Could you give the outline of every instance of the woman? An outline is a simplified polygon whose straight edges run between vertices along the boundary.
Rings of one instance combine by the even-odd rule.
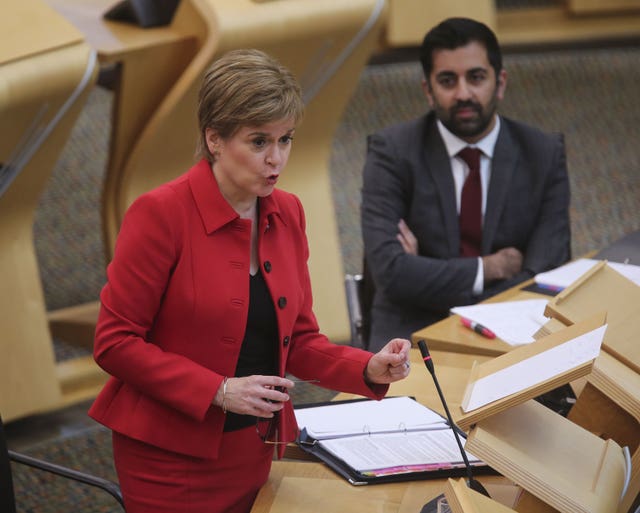
[[[276,441],[282,454],[284,443],[295,440],[297,427],[287,391],[295,385],[285,372],[328,388],[381,399],[389,384],[408,375],[409,341],[394,339],[376,355],[355,348],[331,344],[319,331],[313,312],[307,263],[308,253],[303,209],[297,197],[274,188],[287,162],[295,129],[304,112],[299,87],[291,73],[263,52],[239,49],[222,56],[208,71],[201,87],[198,110],[201,160],[182,176],[142,196],[127,210],[103,291],[94,347],[95,361],[112,376],[90,409],[90,416],[112,429],[114,459],[128,513],[153,512],[248,512],[261,485],[266,482]]]

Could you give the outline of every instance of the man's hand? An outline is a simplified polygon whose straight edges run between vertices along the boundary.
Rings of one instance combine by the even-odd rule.
[[[485,283],[497,280],[509,279],[521,271],[522,267],[523,257],[522,253],[517,249],[512,247],[508,247],[500,250],[493,254],[482,257],[483,262],[484,278]]]
[[[401,219],[398,224],[399,233],[397,235],[397,239],[401,244],[406,254],[417,255],[418,253],[418,243],[416,238],[407,225],[405,221]]]

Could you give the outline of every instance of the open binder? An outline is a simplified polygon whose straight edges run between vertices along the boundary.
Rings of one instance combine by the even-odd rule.
[[[391,397],[378,401],[370,400],[338,401],[296,408],[296,417],[301,430],[298,443],[302,450],[318,458],[353,485],[362,485],[411,480],[461,476],[466,475],[466,469],[452,431],[443,417],[409,397]],[[474,456],[466,453],[475,474],[492,472],[484,463]]]

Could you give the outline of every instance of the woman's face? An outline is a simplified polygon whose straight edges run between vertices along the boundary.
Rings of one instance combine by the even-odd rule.
[[[285,119],[258,126],[242,127],[229,139],[221,139],[213,129],[207,129],[205,134],[209,151],[216,156],[212,166],[215,177],[224,196],[232,205],[267,196],[272,192],[288,160],[295,129],[295,122],[291,119]]]

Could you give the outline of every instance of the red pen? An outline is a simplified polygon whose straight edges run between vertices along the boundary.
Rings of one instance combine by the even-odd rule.
[[[466,327],[487,338],[492,339],[496,338],[496,335],[491,330],[480,324],[467,318],[461,317],[461,323]]]

